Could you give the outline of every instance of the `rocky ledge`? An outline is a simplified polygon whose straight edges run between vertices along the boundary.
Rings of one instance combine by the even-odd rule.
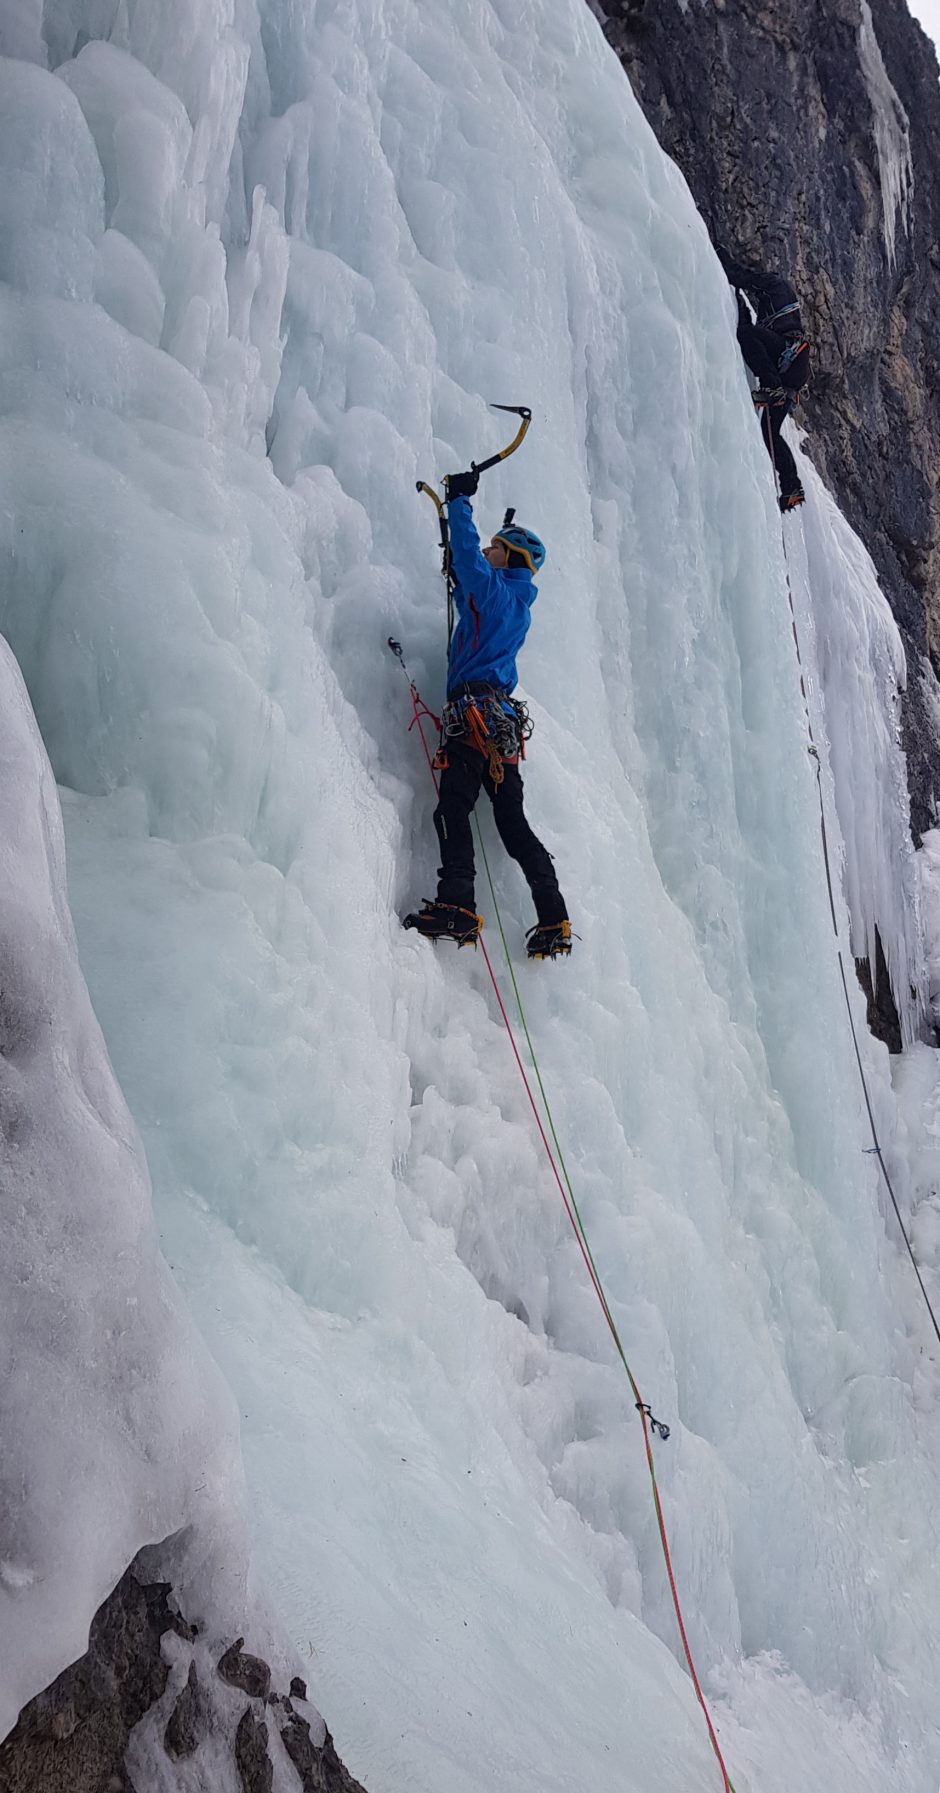
[[[238,1637],[223,1652],[212,1651],[175,1608],[169,1583],[141,1580],[132,1565],[93,1619],[87,1652],[23,1709],[16,1726],[0,1746],[0,1793],[141,1793],[158,1780],[161,1788],[211,1786],[215,1793],[272,1793],[276,1773],[279,1788],[293,1784],[298,1793],[366,1793],[345,1769],[301,1679],[293,1679],[286,1693],[274,1688],[269,1664],[244,1650],[244,1640]],[[152,1768],[154,1751],[161,1757],[158,1774]],[[203,1755],[205,1776],[197,1775]]]

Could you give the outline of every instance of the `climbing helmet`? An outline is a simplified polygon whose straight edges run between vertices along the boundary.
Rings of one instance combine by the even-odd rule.
[[[546,551],[543,543],[534,533],[520,526],[514,524],[496,533],[492,540],[503,543],[511,552],[520,554],[532,572],[537,572],[542,566],[546,557]]]

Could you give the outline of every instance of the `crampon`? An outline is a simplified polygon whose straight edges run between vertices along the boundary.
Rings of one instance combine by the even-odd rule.
[[[403,926],[407,929],[415,929],[425,937],[433,941],[444,939],[454,941],[458,947],[477,944],[483,924],[482,917],[469,909],[424,898],[421,910],[407,915],[403,918]]]
[[[555,923],[537,924],[526,935],[528,957],[533,960],[552,959],[557,957],[570,955],[572,948],[572,933],[570,921],[565,919]]]

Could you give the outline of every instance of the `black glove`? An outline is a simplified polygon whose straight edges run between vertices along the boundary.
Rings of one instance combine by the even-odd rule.
[[[472,469],[467,471],[448,475],[445,480],[445,488],[447,501],[460,497],[470,498],[476,494],[479,478],[478,472]]]
[[[752,391],[752,400],[756,408],[766,406],[776,407],[787,403],[788,394],[785,388],[779,386],[775,388],[757,388]]]

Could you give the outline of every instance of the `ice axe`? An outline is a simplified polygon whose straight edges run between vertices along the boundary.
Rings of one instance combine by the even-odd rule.
[[[520,446],[530,426],[532,415],[531,409],[526,406],[514,406],[491,403],[489,407],[519,416],[521,421],[515,435],[508,445],[482,462],[471,461],[470,466],[472,471],[478,474],[491,468],[507,458]],[[443,510],[445,501],[432,486],[420,479],[416,484],[416,489],[431,498],[440,514]]]
[[[502,450],[480,463],[471,462],[471,470],[477,473],[487,470],[510,456],[522,443],[530,425],[532,416],[531,409],[526,406],[514,406],[491,403],[489,407],[519,416],[521,420],[518,430],[510,443]]]
[[[428,496],[434,504],[438,513],[442,559],[441,571],[447,583],[448,629],[448,647],[453,631],[453,582],[446,500],[427,482],[420,480],[416,482],[416,490]],[[481,462],[471,461],[471,470],[478,474],[491,468],[510,456],[522,443],[532,420],[532,413],[529,407],[491,403],[489,407],[518,416],[521,421],[514,437],[506,447]]]

